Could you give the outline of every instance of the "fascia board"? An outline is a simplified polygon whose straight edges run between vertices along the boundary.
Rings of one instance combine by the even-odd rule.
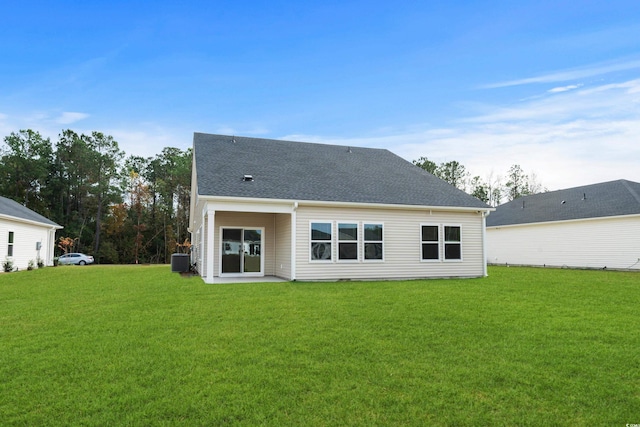
[[[199,200],[206,201],[216,204],[231,203],[239,204],[239,206],[252,205],[280,205],[293,206],[334,207],[372,209],[418,210],[442,211],[457,212],[471,212],[488,213],[496,210],[494,208],[461,207],[441,206],[408,205],[400,204],[387,204],[346,202],[301,200],[279,199],[248,198],[240,197],[232,197],[206,196],[198,195]]]
[[[56,224],[49,224],[41,222],[26,219],[8,215],[0,214],[0,219],[4,219],[10,221],[22,223],[31,225],[35,225],[41,227],[51,229],[61,229],[65,228]]]
[[[548,221],[532,222],[526,223],[510,224],[489,226],[485,227],[489,230],[489,229],[512,228],[516,227],[548,225],[557,224],[561,224],[583,222],[603,220],[625,219],[630,218],[636,217],[640,218],[640,214],[632,214],[628,215],[605,216],[597,217],[581,218],[566,220]]]

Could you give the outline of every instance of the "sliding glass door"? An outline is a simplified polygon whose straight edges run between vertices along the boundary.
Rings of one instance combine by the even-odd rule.
[[[264,228],[222,228],[221,267],[221,274],[252,275],[263,275],[263,262],[262,253]]]

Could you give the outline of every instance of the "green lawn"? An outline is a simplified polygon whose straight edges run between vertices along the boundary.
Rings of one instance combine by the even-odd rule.
[[[290,283],[206,285],[198,278],[182,278],[167,266],[92,266],[49,268],[0,275],[0,425],[130,425],[135,426],[294,425],[298,426],[393,425],[521,425],[622,426],[640,422],[640,273],[491,267],[487,279],[386,282]]]

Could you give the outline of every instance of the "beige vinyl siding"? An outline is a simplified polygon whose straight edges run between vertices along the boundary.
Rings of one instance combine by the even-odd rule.
[[[220,227],[264,227],[263,246],[261,254],[264,256],[264,275],[275,275],[275,214],[217,211],[215,215],[215,237],[214,276],[216,277],[220,275],[219,257],[219,253],[221,245],[221,238]]]
[[[291,214],[275,214],[275,264],[274,275],[287,279],[291,279]]]
[[[518,226],[492,227],[487,229],[487,245],[488,263],[499,264],[595,268],[640,269],[640,216],[629,216],[550,223],[531,224]]]
[[[296,254],[296,280],[379,279],[391,279],[437,277],[481,277],[484,273],[484,260],[482,236],[483,222],[482,215],[476,212],[463,213],[441,211],[350,208],[327,208],[307,206],[302,204],[298,207],[296,230],[297,239]],[[310,260],[310,225],[312,221],[330,221],[335,226],[339,222],[375,223],[384,223],[384,261],[363,261],[362,244],[359,245],[360,260],[356,262],[338,262],[337,257],[337,239],[332,244],[333,262],[315,262]],[[421,231],[420,225],[424,223],[437,224],[458,225],[462,227],[462,261],[421,262]]]

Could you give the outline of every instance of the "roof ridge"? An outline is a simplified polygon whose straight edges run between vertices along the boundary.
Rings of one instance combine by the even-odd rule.
[[[630,193],[636,200],[638,203],[639,205],[640,203],[640,195],[633,189],[629,183],[629,181],[623,179],[621,180],[620,180],[623,185]]]
[[[236,139],[246,139],[254,141],[261,141],[291,144],[304,144],[317,146],[332,147],[338,149],[359,149],[373,151],[387,151],[399,157],[400,157],[387,148],[362,146],[360,145],[344,145],[337,142],[308,141],[294,140],[286,136],[281,138],[273,137],[269,138],[265,137],[236,135],[216,134],[201,132],[194,132],[194,139],[196,134],[199,134],[205,137],[209,136],[227,138],[231,141],[235,142]]]

